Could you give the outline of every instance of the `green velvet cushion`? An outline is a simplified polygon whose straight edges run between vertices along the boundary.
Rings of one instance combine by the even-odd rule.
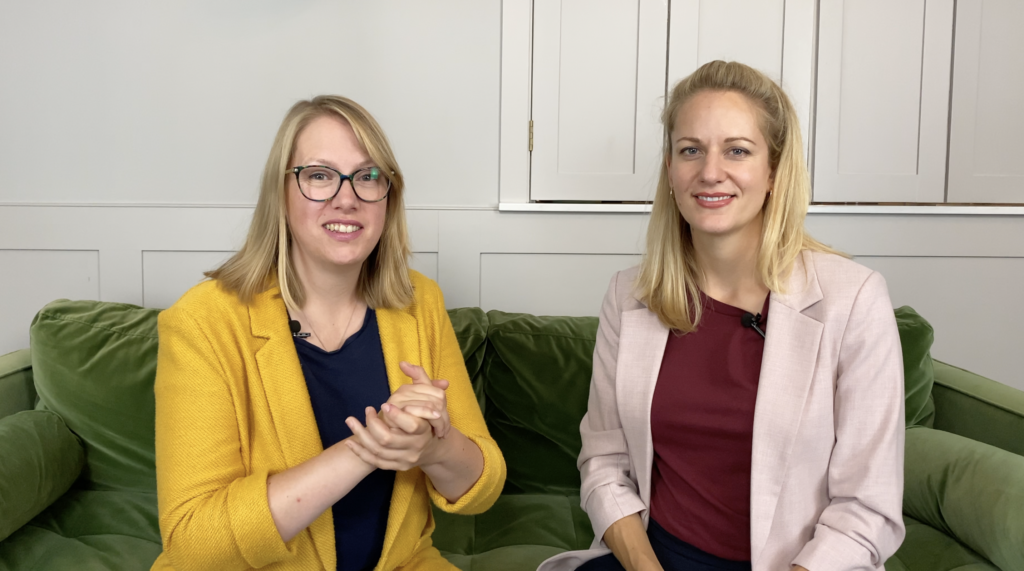
[[[52,506],[0,544],[0,571],[9,571],[33,569],[46,570],[105,571],[114,570],[148,570],[161,551],[161,546],[157,520],[157,502],[155,493],[123,491],[103,491],[72,489]]]
[[[554,494],[509,494],[501,496],[492,508],[485,513],[474,516],[453,515],[434,510],[437,526],[433,536],[433,543],[447,559],[464,571],[509,571],[534,569],[544,560],[562,551],[588,548],[594,538],[589,520],[580,507],[580,496],[565,496]]]
[[[454,329],[467,370],[482,411],[486,408],[481,371],[483,361],[486,350],[486,341],[488,321],[487,316],[479,307],[468,307],[449,310],[448,313]]]
[[[59,416],[51,412],[28,410],[0,419],[0,541],[2,541],[50,505],[68,490],[80,473],[84,464],[84,453],[77,439],[68,429]]]
[[[907,533],[905,539],[895,554],[885,564],[886,571],[1000,571],[979,554],[947,535],[930,526],[905,515],[904,520]]]
[[[503,452],[508,469],[505,491],[513,493],[537,493],[578,494],[580,483],[576,462],[581,446],[579,424],[587,409],[593,353],[598,319],[582,317],[545,317],[489,311],[488,346],[483,365],[487,403],[485,417],[492,434]]]
[[[934,379],[934,375],[930,350],[934,340],[934,332],[932,326],[911,307],[903,306],[894,311],[902,348],[905,378],[905,419],[907,427],[916,425],[931,426],[934,416],[935,406],[931,396]]]
[[[153,390],[157,351],[156,311],[125,304],[60,300],[49,304],[38,313],[30,329],[33,371],[41,408],[57,412],[72,431],[82,439],[86,457],[84,484],[93,489],[155,491],[154,425],[155,403]]]
[[[997,448],[953,434],[924,427],[915,427],[906,431],[904,513],[954,537],[1003,569],[1024,569],[1024,458]]]
[[[30,350],[24,349],[0,356],[0,418],[25,410],[34,408],[36,401],[36,395],[33,383]]]

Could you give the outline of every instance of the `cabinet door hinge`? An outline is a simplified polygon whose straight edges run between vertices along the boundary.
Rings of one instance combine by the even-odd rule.
[[[533,122],[531,119],[529,122],[529,152],[532,152],[534,144],[533,145],[534,137],[533,126]]]

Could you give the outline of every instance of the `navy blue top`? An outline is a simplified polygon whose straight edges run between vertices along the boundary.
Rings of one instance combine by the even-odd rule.
[[[338,351],[328,352],[300,338],[293,338],[305,378],[322,444],[325,449],[352,435],[344,420],[351,415],[365,425],[365,407],[371,406],[378,410],[391,396],[375,312],[368,307],[362,328],[347,339]],[[338,571],[357,571],[372,570],[379,561],[382,551],[395,475],[394,471],[377,469],[332,507],[334,524]]]

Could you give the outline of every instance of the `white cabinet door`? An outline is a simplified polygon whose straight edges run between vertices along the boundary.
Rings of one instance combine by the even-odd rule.
[[[915,202],[938,203],[944,201],[949,84],[952,43],[953,0],[832,0],[820,2],[816,129],[814,167],[814,202]]]
[[[530,199],[536,201],[645,201],[653,198],[661,145],[660,112],[665,89],[667,26],[668,9],[665,0],[547,0],[533,4],[533,143]]]
[[[1014,150],[1024,129],[1024,3],[1019,0],[960,0],[957,5],[950,136],[948,201],[965,203],[1024,203],[1024,161]]]
[[[763,72],[778,82],[782,76],[782,62],[785,0],[673,0],[670,19],[668,77],[668,89],[705,63],[716,60],[739,61]]]

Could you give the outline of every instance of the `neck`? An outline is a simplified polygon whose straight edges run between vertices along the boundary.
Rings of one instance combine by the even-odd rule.
[[[757,267],[762,221],[760,216],[738,232],[725,235],[716,235],[694,232],[692,236],[696,260],[704,275],[704,293],[714,299],[756,313],[760,311],[768,291],[762,280]]]
[[[358,283],[361,267],[333,266],[329,267],[311,262],[292,245],[291,256],[295,271],[304,286],[305,300],[303,309],[315,309],[319,311],[335,312],[343,308],[348,308],[361,300],[358,291]]]

